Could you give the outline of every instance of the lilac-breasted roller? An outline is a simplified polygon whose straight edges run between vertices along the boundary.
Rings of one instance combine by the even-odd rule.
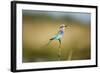
[[[48,44],[52,43],[50,42],[54,40],[59,40],[60,45],[59,46],[60,48],[61,43],[61,39],[64,34],[65,28],[66,27],[68,27],[66,25],[62,24],[61,24],[59,28],[59,30],[57,34],[52,37],[48,43]]]

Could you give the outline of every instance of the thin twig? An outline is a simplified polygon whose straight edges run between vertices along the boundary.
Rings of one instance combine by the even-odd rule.
[[[72,58],[72,54],[73,54],[72,48],[69,54],[68,59],[69,60],[73,59]]]
[[[58,51],[58,61],[62,60],[61,59],[61,48],[59,46]]]

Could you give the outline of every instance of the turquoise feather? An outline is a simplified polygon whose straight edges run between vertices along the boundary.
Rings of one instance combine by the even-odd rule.
[[[58,40],[64,35],[64,31],[60,30],[54,37],[49,40]]]

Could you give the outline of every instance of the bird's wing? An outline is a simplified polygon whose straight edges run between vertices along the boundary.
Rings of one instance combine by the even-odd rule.
[[[58,33],[53,36],[50,40],[58,39],[60,37],[60,33],[62,32],[58,31]]]

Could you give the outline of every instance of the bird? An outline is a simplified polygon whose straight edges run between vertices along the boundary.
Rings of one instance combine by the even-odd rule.
[[[41,47],[42,48],[49,45],[53,40],[58,40],[59,42],[59,49],[61,45],[61,39],[63,36],[65,31],[65,27],[69,26],[68,25],[62,24],[59,26],[59,29],[57,33],[57,34],[54,35],[54,36],[50,38],[48,43]]]
[[[59,28],[59,31],[56,33],[58,34],[56,34],[51,38],[50,38],[48,43],[45,45],[49,45],[53,40],[58,40],[59,42],[59,49],[61,45],[61,39],[63,36],[65,31],[65,27],[67,27],[67,25],[63,24],[61,24]]]

